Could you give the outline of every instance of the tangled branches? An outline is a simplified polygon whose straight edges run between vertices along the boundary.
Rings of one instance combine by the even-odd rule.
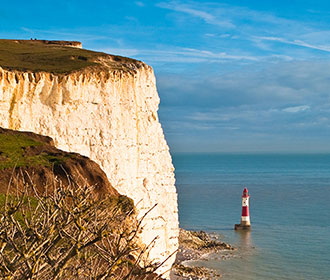
[[[98,200],[94,196],[92,187],[65,187],[58,183],[50,193],[40,195],[34,190],[33,196],[27,196],[28,191],[15,195],[3,195],[3,202],[0,206],[0,279],[36,279],[40,280],[53,279],[139,279],[161,279],[154,272],[161,265],[148,262],[142,262],[151,246],[141,246],[137,240],[137,235],[141,228],[142,220],[136,221],[134,217],[134,206],[132,201],[125,196],[107,197]]]

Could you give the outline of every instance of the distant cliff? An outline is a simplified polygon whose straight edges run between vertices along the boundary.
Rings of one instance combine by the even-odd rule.
[[[150,258],[156,261],[163,261],[178,248],[178,226],[177,195],[175,186],[174,171],[169,150],[157,114],[159,101],[154,74],[152,68],[136,60],[69,47],[56,46],[36,41],[0,41],[0,126],[13,129],[32,131],[52,137],[56,147],[67,151],[80,153],[97,162],[106,173],[111,184],[121,193],[133,198],[140,215],[156,205],[146,218],[141,238],[145,244],[149,244],[155,237],[159,237],[150,253]],[[165,264],[160,272],[168,271],[175,258],[174,254]]]

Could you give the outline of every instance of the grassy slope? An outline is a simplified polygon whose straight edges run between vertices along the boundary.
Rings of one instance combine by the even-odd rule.
[[[126,63],[136,63],[137,61],[127,58],[116,56],[112,56],[104,53],[71,47],[67,47],[58,45],[48,45],[39,41],[29,40],[8,40],[2,39],[0,42],[0,66],[6,69],[11,70],[27,71],[38,72],[42,71],[60,74],[65,74],[91,66],[96,66],[101,65],[96,61],[100,58],[109,58],[109,66],[114,69],[126,69]]]
[[[39,154],[30,156],[25,154],[25,150],[29,147],[40,146],[44,145],[44,143],[36,141],[30,138],[23,135],[0,134],[0,170],[17,167],[34,166],[52,166],[52,164],[57,164],[62,162],[66,159],[65,156],[55,156],[44,153]]]

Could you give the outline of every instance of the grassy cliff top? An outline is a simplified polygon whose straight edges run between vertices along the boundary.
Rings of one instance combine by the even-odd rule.
[[[110,55],[105,53],[97,52],[69,46],[67,45],[79,45],[79,42],[63,41],[29,40],[14,40],[0,39],[0,67],[9,70],[27,71],[36,72],[48,72],[56,74],[65,74],[90,67],[105,68],[116,70],[134,70],[141,67],[142,63],[133,59],[117,56]]]

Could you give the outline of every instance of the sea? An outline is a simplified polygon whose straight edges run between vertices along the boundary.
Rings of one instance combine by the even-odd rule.
[[[173,154],[178,195],[180,227],[190,230],[201,230],[219,235],[222,240],[237,248],[234,252],[224,252],[209,256],[191,264],[205,266],[216,270],[223,275],[221,279],[235,280],[282,279],[294,280],[311,279],[330,279],[330,154],[178,154]],[[251,232],[234,231],[234,224],[239,223],[241,214],[241,195],[246,186],[250,195]]]

